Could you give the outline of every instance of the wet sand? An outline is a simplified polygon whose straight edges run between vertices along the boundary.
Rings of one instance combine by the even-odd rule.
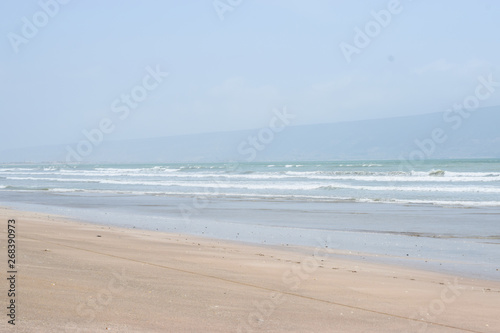
[[[178,234],[86,224],[47,214],[15,211],[2,208],[0,212],[4,263],[3,276],[7,271],[7,219],[16,219],[16,327],[6,323],[9,319],[4,313],[0,328],[3,332],[263,332],[500,332],[500,282],[465,278],[348,258],[344,252],[323,248],[261,246]],[[6,313],[8,281],[3,279],[2,303]]]

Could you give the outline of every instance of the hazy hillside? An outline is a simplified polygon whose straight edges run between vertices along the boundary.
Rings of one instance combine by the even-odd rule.
[[[375,159],[417,158],[421,156],[428,158],[500,158],[500,107],[476,110],[467,119],[456,113],[448,114],[445,120],[443,113],[363,121],[288,127],[281,132],[274,134],[274,139],[269,141],[268,130],[239,131],[125,141],[106,141],[94,146],[92,152],[81,160],[85,162],[130,162],[134,163],[159,162],[211,162],[235,160],[239,161],[320,160]],[[75,157],[68,157],[67,145],[39,147],[0,152],[0,162],[5,163],[11,162],[76,161]],[[261,142],[258,135],[262,132],[263,137],[266,142]],[[257,143],[249,141],[249,137],[256,137]],[[68,145],[76,150],[76,143]]]

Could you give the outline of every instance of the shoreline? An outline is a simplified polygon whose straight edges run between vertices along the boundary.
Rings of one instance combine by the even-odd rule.
[[[341,204],[325,205],[321,203],[309,202],[232,201],[223,199],[209,201],[208,206],[203,209],[196,210],[186,218],[179,208],[192,205],[192,198],[145,198],[141,196],[95,197],[56,197],[36,196],[31,203],[10,201],[3,203],[21,211],[36,211],[65,216],[73,220],[99,225],[114,226],[197,236],[260,245],[269,245],[311,248],[322,246],[348,255],[357,253],[359,258],[367,257],[378,263],[421,269],[434,272],[495,281],[500,281],[498,238],[488,240],[489,235],[496,235],[496,225],[500,210],[476,211],[435,207],[419,207],[383,204]],[[470,223],[479,218],[480,224]],[[9,200],[22,199],[15,196]],[[421,238],[414,235],[427,234]]]
[[[442,331],[496,332],[500,327],[498,298],[500,283],[496,281],[473,279],[385,264],[342,258],[338,250],[249,244],[187,235],[101,225],[78,222],[59,216],[0,208],[2,232],[6,238],[6,220],[13,218],[17,221],[18,256],[19,260],[17,331],[73,331],[77,327],[92,331],[148,332],[205,330],[222,332],[283,331],[332,331],[332,326],[343,332],[374,330],[390,332]],[[5,318],[0,327],[7,325]]]

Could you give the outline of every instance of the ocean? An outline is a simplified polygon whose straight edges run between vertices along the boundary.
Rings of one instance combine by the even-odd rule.
[[[44,164],[0,165],[0,205],[19,209],[58,214],[87,222],[189,234],[239,241],[280,246],[303,246],[336,249],[347,255],[478,277],[500,280],[500,159],[483,159],[479,160],[428,160],[415,164],[399,161],[367,161],[238,163],[130,164],[68,165]]]
[[[270,200],[275,199],[332,202],[342,201],[432,205],[443,206],[474,207],[500,206],[500,160],[445,160],[441,161],[427,161],[414,165],[398,161],[295,162],[275,163],[234,163],[142,165],[76,165],[70,166],[48,165],[0,165],[0,189],[4,191],[38,191],[77,196],[81,194],[98,194],[119,195],[124,194],[148,196],[184,196],[223,197]]]

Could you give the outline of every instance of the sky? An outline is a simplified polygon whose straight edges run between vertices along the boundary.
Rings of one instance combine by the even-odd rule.
[[[194,0],[187,1],[154,0],[72,0],[0,1],[0,150],[52,144],[69,144],[83,139],[86,131],[101,129],[106,141],[261,128],[268,124],[274,109],[284,109],[294,115],[293,125],[337,122],[441,112],[473,93],[480,76],[500,81],[500,45],[498,41],[500,2],[491,0],[431,0],[349,1],[303,0]],[[498,93],[492,93],[480,106],[500,105],[500,88]]]

